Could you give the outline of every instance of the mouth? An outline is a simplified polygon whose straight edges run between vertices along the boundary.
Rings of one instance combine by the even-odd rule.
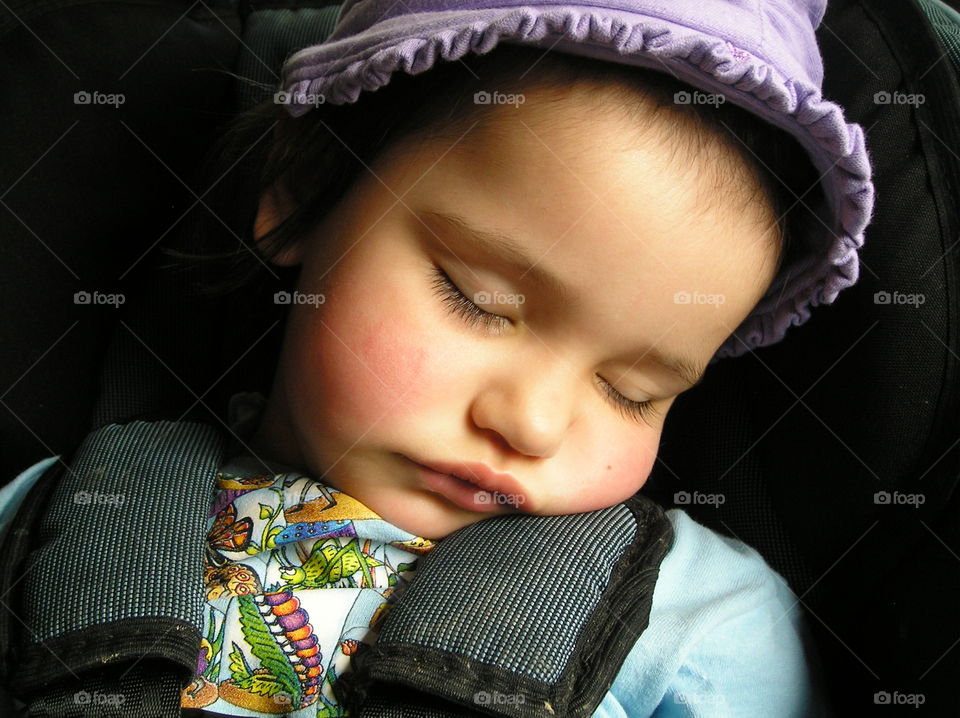
[[[425,464],[407,458],[419,469],[421,481],[428,489],[439,494],[461,508],[480,513],[516,513],[526,501],[526,495],[518,489],[511,476],[502,481],[491,475],[488,468],[486,475],[480,475],[476,469],[469,471],[460,470],[460,475],[439,470],[449,469],[449,465]],[[469,478],[464,478],[462,474],[467,474]]]

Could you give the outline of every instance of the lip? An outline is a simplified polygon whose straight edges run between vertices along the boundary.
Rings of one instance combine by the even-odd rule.
[[[421,477],[430,489],[442,494],[454,503],[468,510],[487,513],[505,509],[510,512],[521,510],[530,503],[518,480],[510,474],[499,472],[480,462],[458,462],[424,461],[408,459],[421,469]]]

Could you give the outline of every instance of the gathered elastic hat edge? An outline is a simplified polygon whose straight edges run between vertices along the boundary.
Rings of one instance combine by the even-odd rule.
[[[397,70],[413,75],[425,72],[439,60],[456,61],[468,53],[485,54],[502,42],[527,45],[669,72],[698,90],[723,93],[725,97],[793,135],[808,153],[820,176],[833,221],[823,228],[825,251],[782,268],[762,300],[716,352],[711,363],[781,341],[789,327],[805,324],[813,307],[832,303],[840,291],[855,284],[859,276],[859,253],[873,210],[874,191],[862,127],[846,122],[840,106],[821,97],[819,65],[780,60],[795,77],[788,77],[761,55],[763,46],[751,52],[709,32],[631,10],[549,4],[472,10],[466,9],[395,16],[369,25],[370,19],[350,11],[366,4],[362,0],[343,6],[337,26],[327,41],[293,54],[284,65],[281,86],[289,95],[288,113],[297,118],[316,106],[309,97],[323,96],[325,104],[355,103],[361,93],[385,86]],[[818,23],[823,11],[807,9],[808,22]]]

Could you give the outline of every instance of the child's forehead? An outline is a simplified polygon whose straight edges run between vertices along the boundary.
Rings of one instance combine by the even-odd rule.
[[[656,119],[657,129],[636,130],[637,120],[629,113],[591,112],[589,105],[544,102],[507,109],[499,108],[454,137],[443,135],[414,140],[414,153],[402,153],[400,161],[417,160],[424,175],[416,174],[411,181],[422,182],[431,175],[443,175],[447,181],[461,176],[474,179],[475,190],[497,195],[498,203],[537,203],[544,213],[555,213],[558,207],[600,205],[619,215],[629,214],[641,203],[687,205],[674,218],[680,225],[702,217],[708,222],[725,223],[732,211],[772,225],[772,211],[757,182],[730,148],[710,147],[698,139],[680,136],[689,131],[680,124]],[[514,193],[507,196],[505,186],[510,185]]]
[[[437,146],[432,153],[413,154],[420,162],[407,175],[416,184],[404,198],[404,211],[414,215],[407,225],[470,292],[496,290],[530,292],[524,313],[553,312],[553,326],[568,320],[578,336],[588,336],[599,347],[620,347],[631,340],[636,348],[658,340],[665,333],[673,335],[669,345],[718,346],[764,294],[767,269],[773,264],[774,243],[749,239],[762,234],[762,225],[746,222],[742,214],[705,216],[695,211],[695,192],[664,190],[665,185],[686,181],[688,168],[665,169],[662,163],[651,173],[641,160],[621,151],[606,153],[603,160],[566,151],[566,144],[549,151],[541,150],[544,139],[530,133],[512,145],[491,147],[489,157],[460,152],[460,146]],[[713,301],[678,307],[677,293],[730,296],[724,307]],[[535,282],[537,275],[553,278]]]
[[[548,228],[557,240],[574,230],[583,235],[584,223],[604,221],[612,229],[637,233],[658,219],[671,227],[687,228],[691,240],[723,233],[723,228],[750,220],[749,234],[758,234],[757,224],[773,230],[769,206],[757,188],[729,154],[713,150],[691,151],[688,139],[680,140],[683,124],[673,123],[671,131],[639,141],[631,132],[636,120],[632,113],[593,112],[585,103],[554,102],[540,97],[540,101],[482,110],[478,121],[454,137],[443,135],[411,138],[411,148],[393,156],[409,169],[396,191],[400,195],[410,187],[430,187],[431,193],[457,197],[482,213],[504,216],[510,210],[533,208],[538,224]],[[724,189],[720,200],[717,185],[734,178]]]
[[[673,107],[665,106],[632,90],[626,93],[614,83],[582,81],[563,88],[533,83],[499,93],[499,102],[479,105],[454,123],[436,127],[415,135],[415,142],[425,142],[441,155],[452,152],[495,167],[520,171],[531,164],[551,167],[553,171],[582,174],[601,167],[625,154],[649,165],[651,173],[680,168],[683,180],[661,187],[672,192],[697,191],[706,206],[721,188],[728,200],[738,194],[753,197],[756,183],[743,172],[745,165],[729,138],[722,138],[697,119]],[[737,175],[736,184],[725,181]]]

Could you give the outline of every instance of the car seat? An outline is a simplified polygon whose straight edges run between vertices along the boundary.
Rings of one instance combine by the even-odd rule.
[[[877,207],[863,250],[860,282],[778,344],[711,367],[703,383],[676,399],[667,422],[658,460],[645,492],[666,507],[684,507],[697,521],[752,545],[786,578],[809,617],[824,661],[833,703],[839,715],[888,715],[901,706],[928,715],[960,715],[960,623],[953,608],[960,591],[958,328],[960,141],[960,18],[951,4],[934,0],[833,0],[817,33],[825,59],[825,93],[865,128],[875,172]],[[10,3],[0,14],[0,79],[5,106],[0,198],[3,335],[0,383],[3,482],[47,455],[71,456],[90,430],[112,417],[176,414],[215,424],[233,391],[270,388],[266,347],[281,336],[277,316],[246,316],[225,302],[186,300],[162,277],[157,249],[191,212],[207,212],[206,187],[197,186],[197,162],[221,126],[236,112],[270,96],[284,56],[326,37],[338,10],[331,4],[148,1],[132,3],[61,1]],[[83,291],[124,297],[124,305],[83,303]],[[123,95],[125,101],[82,103],[83,94]],[[239,82],[230,72],[261,84]]]

